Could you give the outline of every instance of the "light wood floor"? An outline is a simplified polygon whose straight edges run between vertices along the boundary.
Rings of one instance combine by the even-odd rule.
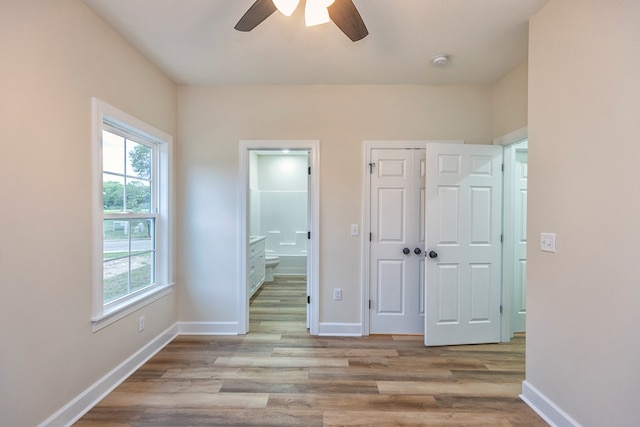
[[[544,422],[518,398],[524,376],[524,336],[519,336],[508,344],[424,348],[422,336],[310,337],[305,326],[306,285],[303,278],[281,276],[273,283],[264,285],[252,302],[250,309],[250,333],[245,336],[179,336],[155,356],[82,418],[76,426],[442,426],[547,426]]]

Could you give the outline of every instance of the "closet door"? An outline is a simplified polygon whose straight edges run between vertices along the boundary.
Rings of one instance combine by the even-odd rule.
[[[499,342],[501,322],[502,184],[502,147],[470,144],[458,145],[433,143],[427,144],[426,205],[426,288],[425,345],[448,345]]]
[[[372,149],[371,160],[373,164],[370,175],[371,229],[370,258],[370,334],[424,334],[424,193],[425,149]]]

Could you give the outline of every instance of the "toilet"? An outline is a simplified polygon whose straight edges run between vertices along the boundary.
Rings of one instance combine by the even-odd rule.
[[[274,273],[280,261],[279,256],[266,256],[265,261],[265,282],[272,282],[274,279]]]

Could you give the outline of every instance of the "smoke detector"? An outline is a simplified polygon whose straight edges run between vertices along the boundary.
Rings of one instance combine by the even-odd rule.
[[[446,55],[441,54],[443,55],[437,55],[432,58],[432,63],[434,66],[441,67],[446,66],[450,58]]]

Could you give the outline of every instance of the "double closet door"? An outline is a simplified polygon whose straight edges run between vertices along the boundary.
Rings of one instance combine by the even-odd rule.
[[[395,149],[375,148],[371,149],[370,204],[371,231],[369,264],[370,334],[425,334],[425,345],[444,345],[489,342],[498,342],[500,338],[501,304],[502,148],[497,146],[430,143],[423,149]]]

